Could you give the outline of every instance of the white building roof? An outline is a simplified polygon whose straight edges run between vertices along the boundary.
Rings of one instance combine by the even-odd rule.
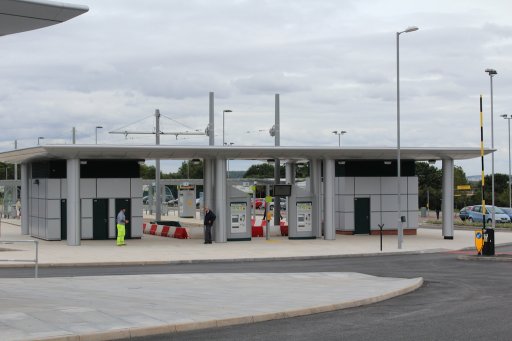
[[[0,162],[13,163],[20,163],[37,160],[60,159],[175,159],[179,160],[194,159],[209,159],[218,158],[233,159],[264,160],[277,158],[284,160],[330,159],[363,160],[395,160],[397,156],[397,149],[390,147],[317,147],[282,146],[278,147],[268,146],[213,146],[129,145],[46,145],[0,153]],[[470,159],[480,157],[480,148],[457,147],[448,148],[435,147],[429,148],[414,148],[402,147],[400,151],[402,159],[421,161],[449,159],[458,160]],[[484,154],[489,154],[493,150],[487,149]]]
[[[77,5],[59,2],[51,1],[21,0],[0,0],[0,35],[6,35],[33,30],[64,22],[75,17],[87,12],[89,10],[87,6]]]

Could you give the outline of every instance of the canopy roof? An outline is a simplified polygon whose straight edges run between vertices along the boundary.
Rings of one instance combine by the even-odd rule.
[[[284,160],[292,160],[296,161],[321,158],[355,160],[393,160],[397,158],[397,149],[389,147],[315,147],[311,146],[301,147],[282,146],[278,147],[268,146],[178,146],[160,145],[156,146],[140,145],[46,145],[0,153],[0,162],[15,163],[20,163],[38,160],[61,159],[175,159],[179,160],[194,159],[212,159],[216,158],[231,159],[264,160],[277,158]],[[480,148],[409,148],[405,147],[400,149],[401,159],[423,161],[448,159],[459,160],[470,159],[480,157]],[[488,154],[493,151],[488,149],[484,154]]]
[[[0,0],[0,35],[6,35],[33,30],[61,23],[87,12],[89,10],[87,6],[84,6],[52,1],[20,0]]]

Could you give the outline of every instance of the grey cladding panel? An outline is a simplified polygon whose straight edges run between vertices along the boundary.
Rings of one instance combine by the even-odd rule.
[[[47,205],[46,210],[47,208],[46,218],[51,219],[60,219],[60,215],[61,203],[59,199],[55,200],[47,200]]]
[[[357,177],[359,178],[355,178],[355,191],[356,195],[367,194],[379,194],[380,192],[380,177]]]
[[[92,218],[82,218],[81,221],[81,238],[84,239],[93,239],[93,225]]]
[[[84,218],[92,218],[93,216],[93,199],[82,199],[81,202],[81,217]]]
[[[131,198],[130,191],[130,179],[123,178],[119,179],[110,178],[112,179],[97,179],[97,186],[98,190],[97,197],[100,198]]]
[[[96,192],[96,179],[80,179],[80,198],[95,198],[97,197]]]
[[[61,180],[59,179],[47,179],[47,185],[48,183],[47,190],[47,198],[50,199],[60,199],[61,197]]]

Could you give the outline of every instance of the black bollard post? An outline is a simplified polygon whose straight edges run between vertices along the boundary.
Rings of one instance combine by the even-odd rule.
[[[378,224],[378,225],[380,229],[380,251],[382,251],[382,241],[383,243],[382,237],[382,233],[384,225],[385,224]]]

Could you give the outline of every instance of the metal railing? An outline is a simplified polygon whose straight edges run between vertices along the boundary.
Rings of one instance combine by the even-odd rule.
[[[0,261],[13,262],[34,262],[35,266],[35,278],[38,278],[38,247],[39,241],[35,240],[6,240],[4,241],[0,240],[0,244],[4,244],[23,243],[35,243],[35,258],[33,259],[0,259]]]

